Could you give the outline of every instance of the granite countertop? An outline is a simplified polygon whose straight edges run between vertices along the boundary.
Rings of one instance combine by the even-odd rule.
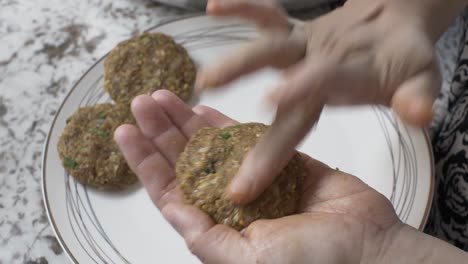
[[[68,259],[58,243],[49,224],[43,204],[41,185],[41,164],[43,145],[54,116],[62,101],[73,85],[90,66],[119,42],[143,30],[161,22],[185,14],[180,10],[161,6],[145,0],[15,0],[0,0],[0,264],[30,263],[68,263]],[[450,36],[438,45],[440,58],[448,58],[442,62],[444,78],[453,68],[453,64],[445,62],[456,56]],[[452,29],[449,33],[456,36],[456,30]]]
[[[149,1],[139,0],[39,0],[32,1],[22,0],[1,0],[0,5],[0,264],[29,263],[68,263],[68,259],[58,243],[49,224],[43,205],[41,189],[41,164],[43,145],[55,113],[64,98],[73,85],[90,66],[120,41],[162,21],[183,14],[180,10],[160,6]]]

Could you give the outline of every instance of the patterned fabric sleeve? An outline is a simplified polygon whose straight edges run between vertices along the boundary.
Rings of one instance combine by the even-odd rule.
[[[450,79],[446,80],[447,84],[442,90],[439,100],[438,116],[441,124],[433,126],[432,130],[435,164],[436,182],[433,205],[425,232],[440,238],[468,252],[468,36],[467,32],[468,26],[467,11],[461,19],[460,45],[454,71]],[[456,41],[457,36],[453,36],[452,41]]]

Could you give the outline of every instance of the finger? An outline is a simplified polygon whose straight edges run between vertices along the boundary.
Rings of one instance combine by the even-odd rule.
[[[291,79],[303,66],[304,68],[304,61],[301,61],[297,63],[290,66],[284,70],[282,71],[280,79],[276,84],[276,88],[269,91],[263,99],[262,103],[263,103],[267,106],[269,105],[274,107],[278,105],[280,100],[281,99],[284,92],[283,89],[286,90],[287,84],[290,78]]]
[[[290,105],[300,97],[301,99],[305,98],[303,96],[307,95],[308,90],[294,89],[289,89],[291,86],[291,82],[295,79],[300,78],[304,78],[297,75],[303,75],[306,67],[306,61],[301,61],[289,67],[282,72],[280,81],[277,83],[275,88],[268,92],[264,99],[265,102],[273,106],[277,106],[281,100],[286,105]],[[308,68],[307,71],[311,71]],[[292,95],[289,93],[293,93]]]
[[[431,122],[434,114],[433,109],[433,105],[440,89],[440,76],[438,70],[434,68],[420,73],[406,81],[398,88],[393,97],[391,103],[392,107],[395,111],[402,119],[410,124],[417,126],[428,126]]]
[[[172,167],[158,150],[151,140],[147,139],[139,130],[137,127],[130,125],[122,125],[114,132],[114,138],[132,171],[137,175],[147,191],[154,204],[161,208],[168,202],[182,202],[182,197],[179,190],[175,188],[175,178],[174,171]]]
[[[189,106],[188,106],[179,98],[175,95],[169,91],[165,90],[157,90],[152,96],[157,103],[164,111],[170,119],[182,132],[188,139],[201,128],[209,126],[209,123],[199,116],[194,113]]]
[[[167,116],[164,111],[152,97],[147,95],[142,95],[135,98],[132,102],[131,108],[140,129],[144,136],[152,140],[163,156],[167,158],[171,165],[174,166],[180,153],[182,152],[186,144],[187,139],[178,128],[172,122]]]
[[[205,106],[200,105],[195,107],[192,110],[198,115],[205,119],[211,126],[221,128],[231,126],[238,124],[238,122],[230,118],[218,111],[212,108]]]
[[[138,129],[138,128],[132,125],[125,124],[120,126],[115,130],[114,135],[114,139],[117,144],[122,152],[130,168],[135,171],[138,165],[141,164],[144,159],[149,156],[158,150],[151,140],[147,139]]]
[[[248,44],[239,50],[227,56],[221,60],[221,63],[199,71],[195,85],[195,90],[199,92],[204,89],[209,88],[213,88],[224,85],[246,74],[250,73],[267,66],[279,68],[283,68],[295,63],[304,57],[306,46],[305,36],[298,33],[290,36],[286,36],[281,34],[272,34],[263,36]]]
[[[352,32],[346,32],[336,31],[332,34],[333,42],[335,42],[333,49],[330,52],[334,54],[332,55],[340,61],[344,61],[348,58],[359,53],[363,52],[368,53],[372,49],[375,44],[377,36],[375,26],[374,24],[365,24],[356,27]]]
[[[272,182],[289,161],[295,152],[295,148],[299,143],[307,134],[318,119],[324,104],[319,100],[312,103],[306,102],[284,109],[279,108],[275,119],[272,125],[260,139],[256,146],[248,153],[241,166],[238,172],[229,185],[226,194],[233,201],[239,203],[247,203],[252,201],[258,197]]]
[[[321,98],[325,103],[333,105],[369,104],[367,103],[382,104],[386,102],[386,96],[373,87],[378,87],[379,83],[375,69],[369,67],[370,57],[366,55],[357,56],[344,62],[340,62],[320,55],[311,55],[303,64],[301,67],[297,67],[294,71],[290,72],[283,82],[267,97],[270,102],[275,104],[293,105],[305,100],[304,98],[314,97]]]
[[[213,263],[256,263],[252,253],[252,249],[249,245],[247,240],[242,237],[240,233],[224,225],[215,225],[209,216],[204,213],[197,208],[193,206],[181,204],[169,204],[163,209],[162,213],[169,222],[184,238],[191,251],[204,263],[210,264]]]
[[[287,31],[289,28],[288,18],[286,13],[283,8],[276,3],[276,1],[270,0],[257,0],[253,1],[245,0],[209,0],[207,6],[207,11],[210,15],[219,16],[235,16],[254,22],[260,27]]]

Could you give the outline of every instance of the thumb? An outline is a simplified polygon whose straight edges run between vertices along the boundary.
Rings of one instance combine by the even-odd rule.
[[[440,77],[438,69],[435,67],[432,69],[424,71],[416,75],[402,83],[393,96],[391,103],[391,105],[394,110],[400,117],[404,121],[412,125],[419,126],[426,126],[430,125],[434,114],[433,111],[433,104],[440,90]]]
[[[214,263],[256,263],[252,249],[248,241],[240,233],[233,229],[221,224],[215,225],[212,219],[199,209],[194,206],[182,204],[176,204],[168,204],[163,208],[162,213],[169,222],[185,240],[191,252],[199,258],[201,262],[209,264]]]

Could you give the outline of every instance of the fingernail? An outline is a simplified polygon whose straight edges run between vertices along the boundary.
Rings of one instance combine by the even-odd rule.
[[[212,12],[213,9],[215,4],[213,4],[213,0],[209,0],[206,6],[206,12]]]
[[[246,235],[246,228],[243,228],[243,230],[242,228],[240,232],[241,236],[245,237]]]
[[[197,77],[194,86],[194,90],[196,93],[200,93],[205,90],[215,89],[220,82],[219,77],[220,79],[220,75],[216,75],[209,71],[202,71]]]
[[[268,93],[266,97],[266,101],[270,104],[275,104],[276,106],[280,100],[281,96],[279,91],[277,90],[279,89],[276,89]]]
[[[204,88],[205,78],[203,74],[198,74],[196,78],[196,80],[194,86],[194,90],[196,93],[200,93]]]
[[[222,6],[225,5],[228,1],[232,1],[231,0],[225,1],[227,0],[210,0],[209,2],[212,4],[219,6]]]
[[[209,12],[214,12],[218,11],[215,9],[222,7],[225,3],[222,2],[224,1],[216,0],[209,0],[207,4],[206,10]]]
[[[262,114],[266,114],[267,115],[272,113],[272,111],[276,111],[276,107],[277,105],[274,101],[269,98],[269,96],[266,96],[261,102],[260,106],[259,107],[259,112],[260,110]]]
[[[231,182],[228,187],[226,195],[227,195],[229,199],[236,203],[244,203],[246,197],[250,191],[251,183],[247,181],[243,176],[238,173]]]
[[[408,112],[413,118],[417,119],[419,124],[417,125],[426,125],[430,123],[432,119],[433,115],[433,110],[432,105],[429,104],[429,102],[422,99],[419,99],[411,106]]]

